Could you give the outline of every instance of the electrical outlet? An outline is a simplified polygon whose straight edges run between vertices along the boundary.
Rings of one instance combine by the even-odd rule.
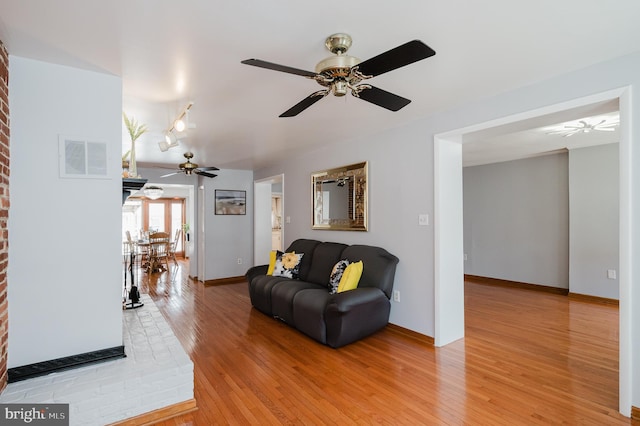
[[[464,257],[464,261],[467,261],[468,260],[468,256],[465,252]]]
[[[237,263],[238,265],[242,264],[242,258],[237,258]]]
[[[400,292],[398,290],[394,290],[396,291],[393,291],[393,298],[394,302],[400,302]]]
[[[616,270],[615,270],[609,269],[611,270],[607,270],[607,278],[610,279],[615,280],[617,277]]]

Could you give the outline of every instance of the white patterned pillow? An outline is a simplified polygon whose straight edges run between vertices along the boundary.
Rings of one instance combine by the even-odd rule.
[[[344,259],[336,263],[332,270],[329,281],[329,286],[330,294],[334,294],[338,292],[337,291],[340,281],[345,270],[350,263],[349,260]]]
[[[277,255],[274,270],[272,275],[285,277],[293,279],[297,279],[299,272],[299,265],[302,258],[304,254],[296,254],[295,252],[287,253],[278,252]]]

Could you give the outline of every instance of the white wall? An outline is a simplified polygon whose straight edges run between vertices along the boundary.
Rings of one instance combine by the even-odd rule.
[[[570,292],[613,299],[619,299],[619,282],[616,275],[616,279],[608,279],[607,270],[619,270],[619,172],[618,143],[571,150],[569,156],[570,228]]]
[[[204,222],[206,238],[206,249],[204,277],[199,278],[204,281],[208,280],[232,277],[243,276],[249,267],[253,265],[253,171],[225,169],[215,173],[219,176],[214,179],[203,178],[204,190],[205,215]],[[215,215],[215,208],[214,195],[216,189],[223,190],[241,190],[246,191],[247,200],[246,215]],[[238,265],[238,258],[242,263]]]
[[[11,119],[11,153],[8,290],[9,319],[8,368],[122,345],[122,294],[123,290],[121,244],[121,117],[122,99],[121,78],[10,56],[9,98]],[[107,142],[110,150],[108,179],[62,179],[58,172],[58,134]]]
[[[519,160],[463,168],[464,184],[464,246],[467,257],[465,264],[465,274],[568,289],[569,285],[569,210],[568,155],[564,153]]]
[[[402,302],[392,302],[391,322],[429,336],[434,335],[434,235],[432,226],[418,227],[419,213],[433,213],[433,176],[434,170],[433,141],[434,135],[524,112],[627,86],[640,91],[640,53],[619,58],[546,81],[467,104],[450,111],[441,112],[404,126],[375,135],[366,134],[355,140],[341,140],[313,152],[290,158],[255,172],[256,180],[285,172],[287,179],[284,195],[287,203],[285,216],[291,216],[291,224],[285,224],[285,247],[295,238],[315,238],[320,240],[381,245],[400,258],[394,288],[402,292]],[[369,191],[370,213],[369,232],[311,231],[311,197],[308,182],[313,171],[359,162],[369,161]],[[629,334],[630,347],[620,348],[632,371],[628,382],[632,388],[632,403],[640,408],[640,327],[621,329]],[[640,149],[632,149],[620,155],[631,167],[631,184],[627,189],[632,221],[638,221],[640,207],[640,161]],[[632,278],[640,276],[640,226],[632,226],[630,238],[629,273]],[[640,324],[640,281],[636,278],[629,293],[634,310],[627,309],[621,299],[621,316],[628,315],[628,323]],[[640,126],[640,96],[630,98],[629,115],[625,117],[632,132]],[[390,113],[371,109],[371,120],[375,121],[378,114]]]
[[[465,216],[464,239],[466,255],[465,273],[469,274],[569,289],[573,293],[619,299],[618,279],[607,279],[607,269],[618,270],[619,219],[618,174],[618,144],[612,144],[573,150],[564,154],[464,168],[464,202]]]

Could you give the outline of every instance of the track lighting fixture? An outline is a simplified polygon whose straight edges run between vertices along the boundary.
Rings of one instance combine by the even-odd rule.
[[[176,131],[181,132],[185,130],[186,126],[186,125],[183,119],[179,118],[174,123],[174,127]]]
[[[189,102],[182,111],[173,122],[172,126],[164,132],[165,140],[158,142],[159,147],[162,152],[165,152],[169,149],[174,147],[179,146],[178,139],[176,135],[176,132],[180,133],[184,131],[189,127],[193,127],[189,124],[188,115],[189,111],[193,105],[193,102]]]
[[[168,145],[172,145],[176,143],[177,143],[177,139],[176,135],[172,132],[170,131],[166,131],[165,134],[165,140]]]
[[[162,152],[166,152],[168,149],[179,146],[179,144],[178,140],[176,136],[173,132],[167,131],[164,132],[165,138],[165,140],[158,142],[159,147]]]
[[[187,127],[188,117],[188,113],[192,106],[193,106],[193,102],[189,102],[178,116],[174,121],[171,128],[167,132],[173,132],[174,130],[178,132],[183,132]]]

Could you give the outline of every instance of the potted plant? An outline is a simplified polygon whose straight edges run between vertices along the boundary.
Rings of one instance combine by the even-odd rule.
[[[148,131],[147,125],[141,124],[132,117],[129,118],[123,111],[123,119],[126,127],[131,139],[131,147],[129,151],[123,155],[123,165],[127,157],[129,157],[128,166],[128,176],[134,178],[138,178],[135,151],[135,142],[141,135]]]

